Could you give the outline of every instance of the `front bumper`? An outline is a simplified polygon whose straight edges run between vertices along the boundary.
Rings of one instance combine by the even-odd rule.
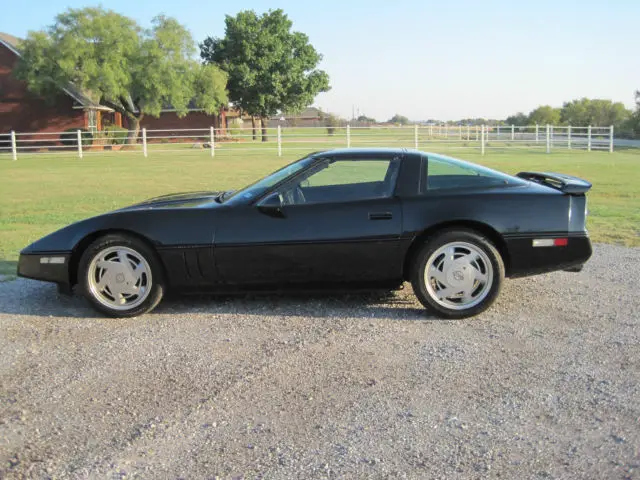
[[[63,284],[70,284],[69,271],[69,262],[71,257],[70,253],[31,253],[29,254],[21,254],[18,262],[17,275],[21,277]]]

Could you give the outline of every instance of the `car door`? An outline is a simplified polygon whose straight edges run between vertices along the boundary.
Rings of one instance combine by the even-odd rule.
[[[373,156],[346,156],[329,160],[323,168],[313,169],[273,192],[270,198],[277,194],[282,200],[282,207],[274,209],[263,208],[262,202],[233,209],[216,232],[214,246],[216,267],[223,281],[232,284],[269,284],[341,282],[371,283],[399,279],[402,275],[402,262],[399,244],[402,224],[400,200],[394,196],[395,183],[400,166],[400,158],[382,154]]]

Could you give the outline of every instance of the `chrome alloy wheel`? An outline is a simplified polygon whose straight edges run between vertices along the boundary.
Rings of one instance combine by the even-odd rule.
[[[493,280],[493,268],[488,256],[482,249],[470,243],[464,242],[453,242],[444,245],[436,250],[429,258],[425,265],[424,278],[427,291],[434,301],[448,309],[461,310],[471,308],[480,303],[489,294]]]
[[[122,246],[107,247],[95,255],[91,261],[87,272],[89,290],[95,299],[108,308],[122,311],[132,309],[144,302],[151,290],[152,284],[152,277],[150,265],[142,255],[133,249]]]

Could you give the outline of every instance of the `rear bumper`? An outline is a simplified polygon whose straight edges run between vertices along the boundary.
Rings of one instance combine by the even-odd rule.
[[[507,277],[518,277],[561,270],[579,271],[592,254],[592,246],[589,238],[586,233],[568,235],[564,234],[545,235],[541,237],[563,237],[568,238],[567,246],[533,247],[533,239],[539,239],[542,235],[533,235],[505,238],[509,254],[509,260],[507,270]]]
[[[18,262],[17,275],[21,277],[69,285],[70,282],[69,273],[69,262],[71,257],[71,253],[45,253],[37,254],[21,254]]]

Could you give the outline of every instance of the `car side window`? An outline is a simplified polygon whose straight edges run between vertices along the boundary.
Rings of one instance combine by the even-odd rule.
[[[372,198],[382,198],[391,196],[395,186],[399,169],[399,159],[361,159],[339,159],[327,162],[304,175],[282,192],[284,203],[290,205],[296,205],[308,203],[329,203],[351,201]]]
[[[422,181],[421,183],[426,186],[426,191],[465,188],[472,188],[502,185],[509,183],[510,180],[508,175],[476,165],[437,155],[429,155],[427,162],[427,168],[423,169],[422,176],[426,175],[426,182]]]

